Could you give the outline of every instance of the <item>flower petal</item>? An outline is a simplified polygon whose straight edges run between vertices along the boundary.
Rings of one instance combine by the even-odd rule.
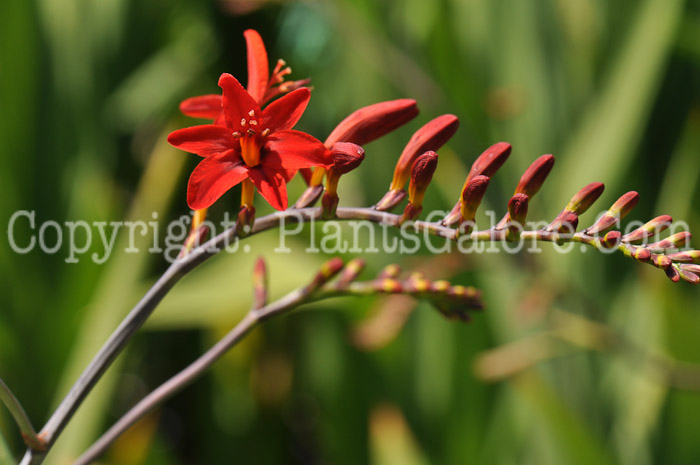
[[[244,31],[247,49],[248,82],[247,91],[256,102],[261,105],[266,92],[269,80],[269,69],[267,53],[262,39],[258,32],[252,29]]]
[[[223,126],[210,124],[190,127],[174,131],[168,135],[168,142],[176,148],[205,157],[238,149],[240,143],[232,136],[230,130]]]
[[[206,158],[199,163],[192,173],[189,179],[187,193],[187,201],[190,208],[194,210],[208,208],[228,190],[248,177],[248,168],[233,150]]]
[[[293,91],[268,105],[263,111],[263,128],[269,128],[271,132],[292,129],[302,115],[310,99],[310,92],[308,88],[301,88]]]
[[[223,89],[223,103],[222,105],[227,127],[232,131],[245,132],[248,128],[247,121],[251,119],[250,111],[254,111],[254,118],[261,117],[260,107],[253,98],[232,75],[225,73],[220,76],[218,84]]]
[[[283,169],[287,170],[305,168],[315,166],[331,167],[333,163],[330,153],[321,142],[308,134],[293,130],[275,132],[268,136],[261,152],[261,162],[267,167],[277,170]]]
[[[260,193],[270,204],[274,208],[278,210],[285,210],[288,205],[288,201],[284,171],[271,169],[262,165],[257,166],[249,169],[248,174],[252,182]]]
[[[211,95],[207,95],[189,98],[181,102],[179,107],[181,112],[187,116],[198,118],[203,118],[215,120],[222,112],[222,99],[221,95],[209,94]]]

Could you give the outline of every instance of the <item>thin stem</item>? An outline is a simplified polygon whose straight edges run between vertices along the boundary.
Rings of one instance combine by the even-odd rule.
[[[221,340],[191,364],[161,385],[145,397],[127,412],[84,453],[78,459],[73,465],[83,465],[91,463],[101,456],[114,441],[124,432],[152,409],[186,387],[199,377],[220,358],[235,345],[252,329],[260,322],[266,319],[293,309],[304,301],[308,294],[304,289],[298,289],[270,305],[257,309],[252,310]]]
[[[40,451],[45,449],[45,444],[38,436],[30,420],[18,399],[14,395],[8,386],[0,378],[0,401],[6,405],[20,430],[20,433],[25,443],[29,448]]]
[[[197,266],[226,248],[236,236],[238,224],[219,234],[171,265],[168,269],[120,324],[83,372],[39,434],[49,450],[88,393],[171,288],[185,275]],[[456,229],[425,221],[418,221],[399,225],[399,215],[378,211],[371,208],[337,208],[335,220],[364,220],[399,227],[411,227],[417,232],[422,232],[452,240],[461,239]],[[276,212],[256,220],[252,230],[246,237],[280,226],[284,222],[296,223],[323,220],[320,208],[309,208],[293,209]],[[557,242],[579,242],[601,249],[600,240],[582,232],[570,235],[541,231],[521,231],[519,237],[524,240],[530,239]],[[473,241],[501,241],[506,239],[506,230],[490,229],[472,232],[466,239]],[[37,465],[43,462],[46,452],[40,452],[29,449],[20,465]],[[621,251],[627,256],[633,256],[637,246],[621,243],[614,248]]]

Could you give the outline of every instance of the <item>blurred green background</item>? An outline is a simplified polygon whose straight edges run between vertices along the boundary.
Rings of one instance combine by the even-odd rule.
[[[700,0],[439,0],[267,2],[263,0],[186,1],[182,0],[5,0],[0,3],[0,221],[4,229],[15,210],[36,210],[36,222],[152,220],[156,211],[163,238],[167,221],[189,213],[185,200],[186,179],[197,159],[165,144],[167,132],[196,122],[177,113],[180,99],[218,91],[215,80],[224,71],[246,82],[244,28],[260,30],[272,59],[284,57],[298,78],[313,77],[314,94],[299,127],[323,139],[342,118],[359,106],[395,98],[416,98],[422,114],[406,127],[368,146],[364,164],[340,183],[341,205],[370,205],[383,195],[399,153],[413,131],[442,112],[460,116],[461,129],[444,150],[424,210],[451,208],[472,160],[486,147],[502,139],[513,144],[513,154],[486,194],[489,208],[502,208],[523,170],[541,153],[554,153],[558,163],[531,208],[530,218],[551,220],[580,187],[595,180],[607,184],[597,212],[627,190],[639,190],[642,200],[629,218],[643,221],[666,213],[700,231]],[[368,277],[390,262],[483,289],[487,308],[467,325],[448,322],[426,304],[399,297],[331,300],[265,324],[215,366],[214,370],[130,430],[100,462],[106,464],[189,464],[218,463],[293,464],[700,464],[700,318],[697,287],[669,282],[662,272],[621,257],[580,251],[562,256],[545,243],[540,254],[439,255],[401,256],[368,253]],[[77,264],[64,263],[68,252],[15,254],[5,238],[0,249],[0,376],[17,394],[38,429],[113,328],[166,266],[162,255],[145,253],[153,238],[136,236],[141,253],[124,253],[128,236],[121,234],[115,252],[104,265],[95,264],[84,254]],[[101,382],[58,441],[47,463],[68,464],[138,399],[201,354],[241,317],[250,303],[250,271],[256,255],[267,255],[273,295],[279,296],[305,281],[326,257],[307,253],[308,228],[286,255],[273,254],[277,233],[252,238],[250,252],[219,256],[195,271],[175,288]],[[0,408],[0,449],[21,457],[23,444],[5,408]],[[211,212],[214,220],[235,209],[238,194],[234,189]],[[25,221],[14,233],[24,242],[30,232]],[[289,186],[292,199],[304,189],[298,178]]]

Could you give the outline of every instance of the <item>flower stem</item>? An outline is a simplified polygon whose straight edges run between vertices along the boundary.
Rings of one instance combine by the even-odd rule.
[[[33,450],[41,451],[46,448],[45,443],[38,436],[30,420],[22,406],[18,400],[7,385],[0,378],[0,401],[5,404],[18,426],[22,437],[26,445]]]

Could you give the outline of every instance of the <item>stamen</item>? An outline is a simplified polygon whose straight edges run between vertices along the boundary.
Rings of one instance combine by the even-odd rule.
[[[250,120],[249,123],[250,125],[255,126],[259,123],[255,120]]]
[[[251,136],[255,135],[256,133],[253,129],[249,128],[247,131],[247,134]]]
[[[242,118],[241,121],[241,126],[245,126],[246,125],[246,121],[245,118]]]
[[[254,110],[250,110],[248,113],[248,114],[251,118],[254,117],[255,113]]]
[[[238,131],[236,131],[232,133],[232,136],[236,138],[239,138],[243,135]]]
[[[270,130],[271,129],[267,128],[263,130],[261,135],[264,137],[268,136],[270,134]]]

